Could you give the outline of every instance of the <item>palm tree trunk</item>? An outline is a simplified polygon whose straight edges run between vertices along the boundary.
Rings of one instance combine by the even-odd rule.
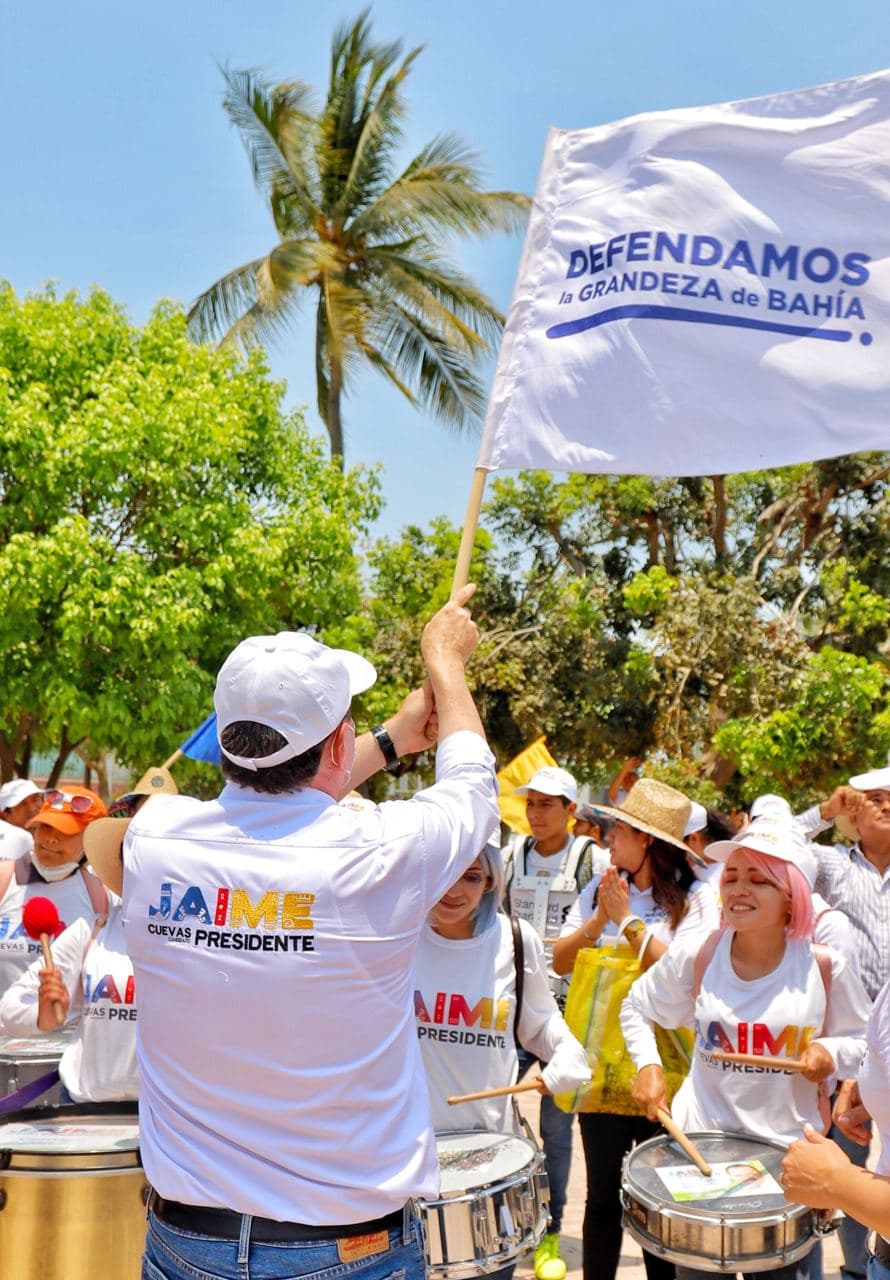
[[[344,469],[344,452],[340,406],[342,391],[342,371],[339,361],[332,357],[329,360],[329,372],[326,423],[329,435],[332,459],[342,472]]]

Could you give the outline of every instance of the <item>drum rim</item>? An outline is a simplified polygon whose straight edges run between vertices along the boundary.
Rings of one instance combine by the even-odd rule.
[[[49,1121],[65,1122],[79,1118],[97,1118],[125,1117],[136,1121],[138,1128],[138,1104],[134,1101],[64,1104],[57,1103],[21,1109],[7,1113],[0,1118],[0,1172],[33,1172],[63,1170],[74,1170],[74,1161],[107,1158],[109,1165],[94,1164],[89,1167],[100,1173],[103,1168],[126,1167],[134,1170],[142,1167],[138,1144],[132,1148],[110,1150],[106,1147],[82,1148],[75,1152],[43,1151],[5,1145],[3,1139],[3,1127],[8,1124],[23,1123],[31,1124]]]
[[[657,1212],[730,1226],[754,1226],[767,1220],[792,1221],[819,1212],[785,1197],[784,1204],[772,1209],[764,1208],[746,1211],[739,1209],[722,1210],[698,1206],[687,1201],[677,1205],[668,1199],[656,1200],[653,1194],[631,1180],[630,1165],[635,1154],[649,1147],[674,1142],[669,1134],[658,1134],[631,1148],[624,1157],[621,1180],[623,1194]],[[774,1139],[766,1139],[734,1131],[703,1130],[690,1132],[686,1135],[694,1142],[709,1138],[738,1139],[768,1147],[780,1152],[788,1151],[786,1146]]]

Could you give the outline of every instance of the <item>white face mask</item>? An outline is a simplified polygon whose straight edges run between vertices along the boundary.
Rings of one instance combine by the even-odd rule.
[[[33,864],[43,879],[48,882],[56,882],[66,879],[77,870],[79,865],[79,859],[62,865],[49,867],[42,863],[38,858],[35,851],[32,851],[30,856]]]

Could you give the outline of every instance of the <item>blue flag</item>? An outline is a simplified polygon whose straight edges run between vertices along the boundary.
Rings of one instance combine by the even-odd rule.
[[[217,737],[216,718],[216,713],[212,712],[181,745],[179,749],[186,757],[197,760],[219,765],[221,758],[220,748]]]

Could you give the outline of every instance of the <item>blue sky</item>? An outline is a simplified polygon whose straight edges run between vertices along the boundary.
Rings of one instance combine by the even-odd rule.
[[[265,67],[275,78],[300,78],[321,89],[326,81],[331,31],[361,6],[298,0],[80,0],[0,0],[0,82],[3,86],[3,184],[0,202],[0,275],[21,292],[39,288],[47,278],[83,290],[100,283],[141,323],[161,296],[187,302],[222,273],[267,249],[275,241],[270,220],[252,184],[244,153],[222,110],[219,64]],[[489,186],[533,192],[547,127],[581,128],[647,110],[755,96],[865,73],[890,65],[890,2],[863,0],[843,7],[834,0],[748,0],[744,3],[649,0],[609,5],[593,0],[547,4],[521,0],[377,0],[372,9],[376,36],[426,46],[409,79],[406,154],[440,131],[457,130],[482,154]],[[455,436],[411,408],[370,372],[345,406],[347,461],[383,464],[387,507],[377,529],[385,534],[443,513],[461,523],[478,442]],[[504,310],[508,305],[521,247],[520,239],[496,238],[458,249],[460,260]],[[273,371],[288,380],[289,403],[308,403],[310,426],[322,431],[313,404],[312,324],[308,318],[288,346],[271,352]]]

